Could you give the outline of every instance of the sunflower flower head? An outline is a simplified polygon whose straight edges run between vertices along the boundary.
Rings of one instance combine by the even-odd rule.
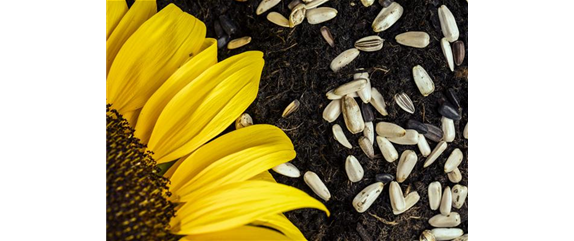
[[[109,240],[303,240],[304,236],[282,213],[301,208],[317,208],[330,214],[323,204],[298,189],[275,182],[268,169],[296,158],[296,153],[289,137],[277,127],[269,125],[253,125],[216,137],[238,118],[256,98],[264,62],[262,52],[251,50],[217,62],[217,40],[205,37],[206,28],[204,23],[171,4],[157,12],[156,1],[136,1],[129,9],[124,1],[108,1],[106,33],[107,58],[107,231]],[[170,168],[162,176],[156,164],[171,164]]]

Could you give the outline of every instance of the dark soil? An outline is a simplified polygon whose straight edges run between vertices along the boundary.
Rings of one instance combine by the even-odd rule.
[[[322,24],[310,25],[306,21],[293,29],[276,26],[268,21],[265,14],[258,16],[254,13],[260,1],[237,2],[230,0],[196,1],[166,1],[158,0],[158,10],[172,2],[206,23],[208,37],[215,37],[213,26],[219,15],[225,14],[238,23],[241,33],[231,38],[250,36],[254,39],[249,45],[235,50],[220,49],[219,60],[249,50],[262,50],[266,63],[262,76],[258,97],[247,111],[253,118],[255,123],[270,123],[282,128],[293,141],[298,157],[291,162],[303,172],[314,171],[324,180],[333,197],[326,204],[332,214],[329,218],[321,211],[309,209],[292,211],[286,214],[309,240],[415,240],[424,229],[432,229],[427,220],[440,212],[429,210],[427,187],[433,181],[440,181],[443,187],[452,186],[442,169],[448,155],[455,148],[459,148],[465,153],[465,159],[459,168],[463,175],[462,185],[468,185],[467,140],[462,137],[462,131],[468,119],[467,104],[468,83],[467,78],[468,57],[453,73],[448,68],[440,47],[441,33],[437,9],[442,4],[447,5],[457,19],[461,39],[467,45],[467,0],[397,0],[404,8],[404,15],[390,29],[378,34],[386,40],[382,51],[367,53],[363,52],[350,65],[335,73],[329,69],[330,61],[343,51],[352,47],[355,40],[373,34],[371,23],[382,8],[377,2],[366,9],[359,0],[341,1],[331,1],[323,5],[338,9],[337,18]],[[354,68],[364,68],[369,71],[372,85],[380,90],[387,102],[389,115],[384,117],[377,113],[375,122],[388,121],[404,126],[410,118],[440,126],[439,102],[446,97],[446,89],[455,88],[462,106],[462,120],[456,122],[457,136],[437,162],[426,169],[421,168],[425,159],[416,146],[395,146],[400,153],[407,149],[415,150],[419,157],[419,161],[406,181],[401,184],[402,188],[418,192],[422,198],[413,208],[398,216],[392,214],[387,187],[367,212],[359,215],[351,205],[352,200],[359,191],[375,181],[374,176],[379,173],[395,174],[398,161],[389,163],[382,159],[379,149],[375,148],[378,158],[370,161],[358,146],[357,140],[360,135],[346,134],[355,147],[351,150],[344,148],[333,139],[331,130],[332,125],[322,119],[322,110],[329,102],[324,95],[327,91],[352,79]],[[431,35],[431,44],[423,49],[400,46],[393,38],[404,31],[425,31]],[[421,64],[435,81],[435,93],[425,98],[420,94],[412,78],[412,67]],[[352,154],[357,157],[365,170],[365,177],[358,183],[349,182],[344,167],[345,157]],[[409,114],[399,108],[392,98],[395,94],[404,91],[411,97],[416,107],[415,114]],[[302,178],[289,178],[273,173],[278,181],[299,188],[319,199],[304,182]],[[299,99],[302,105],[297,112],[286,118],[281,118],[282,111],[293,99]],[[318,32],[322,25],[329,27],[335,39],[335,48],[329,47]],[[458,226],[468,233],[468,200],[461,210],[453,209],[462,216],[462,224]],[[271,9],[288,16],[288,0]],[[344,128],[344,122],[341,116],[336,122]],[[432,149],[437,144],[429,140]]]

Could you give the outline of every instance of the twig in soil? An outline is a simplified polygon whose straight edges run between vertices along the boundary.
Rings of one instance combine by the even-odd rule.
[[[286,131],[284,132],[296,130],[297,129],[303,125],[303,123],[300,124],[294,128],[287,129],[281,128],[281,130]]]
[[[380,71],[384,72],[385,75],[386,73],[390,71],[387,69],[382,68],[374,67],[374,71],[371,73],[371,77],[376,71]]]
[[[388,221],[376,215],[369,212],[369,215],[375,218],[379,221],[380,221],[385,224],[389,225],[393,225],[394,226],[399,224],[399,223],[392,221]]]

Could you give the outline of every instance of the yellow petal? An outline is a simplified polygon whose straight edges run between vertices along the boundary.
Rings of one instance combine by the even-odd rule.
[[[243,181],[248,179],[279,164],[292,160],[295,156],[294,148],[290,140],[283,131],[276,127],[271,125],[262,125],[258,124],[247,127],[228,133],[201,147],[183,160],[182,164],[178,168],[170,179],[171,183],[170,189],[175,195],[182,196],[188,193],[196,191],[200,187],[207,188],[232,182]],[[181,187],[186,187],[179,191]]]
[[[108,72],[111,65],[121,47],[132,34],[147,20],[157,12],[157,5],[155,0],[136,0],[134,4],[130,8],[109,36],[106,43],[107,51],[107,63],[106,70]]]
[[[328,216],[329,212],[323,204],[302,191],[286,185],[264,181],[255,181],[251,180],[226,185],[218,188],[204,195],[186,203],[176,212],[176,216],[172,220],[173,233],[184,235],[206,233],[238,227],[249,223],[264,217],[300,208],[315,208],[325,211]]]
[[[107,0],[106,3],[106,39],[108,39],[110,35],[115,28],[118,24],[124,15],[128,10],[127,2],[124,0]]]
[[[231,229],[217,232],[194,235],[189,235],[180,239],[180,241],[199,241],[197,240],[206,241],[242,241],[253,240],[264,241],[287,240],[293,240],[276,231],[269,229],[261,227],[250,226],[246,225],[247,226],[243,226]]]
[[[121,113],[125,113],[142,108],[145,103],[170,75],[174,73],[190,56],[196,55],[199,51],[205,38],[206,29],[205,25],[194,17],[181,11],[176,5],[170,4],[148,20],[137,29],[121,48],[111,66],[107,80],[107,102]]]
[[[261,180],[265,181],[276,182],[276,181],[273,176],[268,172],[270,171],[265,171],[253,177],[249,179],[252,180]]]
[[[161,112],[170,100],[184,87],[207,69],[217,63],[217,40],[210,38],[204,40],[204,42],[200,53],[192,58],[182,66],[172,75],[165,82],[151,97],[146,103],[143,108],[135,130],[135,134],[144,144],[148,141],[154,126]]]
[[[148,148],[154,152],[154,159],[159,163],[172,161],[192,152],[225,129],[247,108],[256,97],[262,70],[264,64],[261,51],[248,51],[225,60],[213,66],[204,72],[180,91],[173,98],[165,107],[158,119],[148,143]]]
[[[281,232],[291,240],[306,240],[306,239],[299,229],[288,219],[284,215],[280,213],[257,219],[257,220],[251,223],[252,225],[261,226],[272,228]]]

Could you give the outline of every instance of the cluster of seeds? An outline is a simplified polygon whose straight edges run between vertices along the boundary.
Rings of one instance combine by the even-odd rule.
[[[269,21],[279,26],[293,28],[301,23],[306,19],[309,24],[319,24],[335,18],[338,12],[336,9],[329,7],[318,7],[321,5],[329,1],[327,0],[293,0],[288,5],[288,7],[291,11],[288,18],[277,12],[272,12],[268,13],[267,18]],[[262,14],[279,4],[282,0],[262,0],[257,8],[256,12],[257,16]]]

